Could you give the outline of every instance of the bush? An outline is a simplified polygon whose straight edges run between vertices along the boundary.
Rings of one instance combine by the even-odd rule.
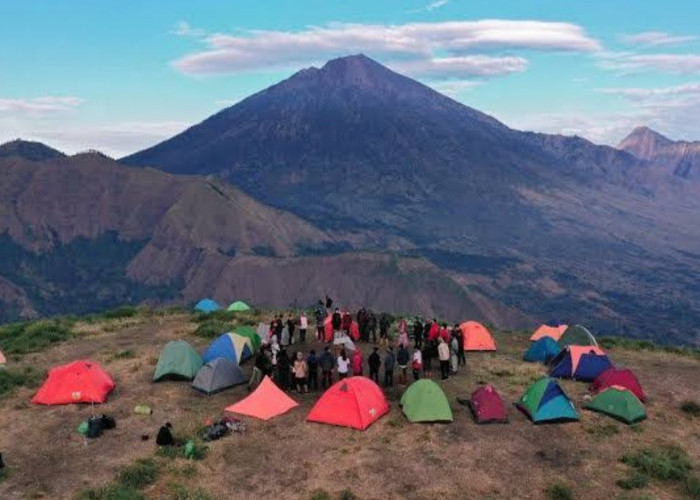
[[[6,354],[14,354],[21,355],[42,350],[54,343],[65,341],[73,337],[72,327],[73,323],[71,321],[63,319],[57,319],[55,320],[43,320],[34,322],[16,323],[0,327],[0,349]]]
[[[681,403],[680,408],[685,414],[691,417],[696,417],[700,416],[700,404],[692,400],[686,400]]]
[[[692,499],[700,500],[700,480],[695,476],[690,476],[686,478],[683,487],[683,491],[686,496]]]
[[[638,472],[634,472],[627,478],[616,481],[617,486],[623,489],[629,490],[634,489],[638,489],[643,488],[647,486],[649,482],[649,477],[642,473]]]
[[[31,367],[25,367],[23,370],[7,369],[0,370],[0,397],[12,392],[15,388],[23,386],[32,387],[36,387],[44,377],[43,375]]]
[[[573,500],[574,496],[572,491],[570,487],[563,483],[558,482],[550,485],[545,491],[545,495],[548,500]]]
[[[223,333],[230,332],[235,328],[234,324],[218,320],[210,320],[200,323],[193,335],[208,339],[212,339],[217,337]]]
[[[117,479],[119,485],[128,488],[137,489],[141,489],[155,482],[159,472],[158,466],[153,459],[139,459],[134,464],[127,467],[120,472]]]
[[[621,461],[634,469],[639,473],[654,479],[669,481],[677,481],[685,479],[692,468],[692,464],[686,453],[680,447],[674,446],[670,446],[657,450],[642,450],[636,453],[623,456]]]
[[[197,489],[193,491],[189,490],[185,487],[179,484],[171,484],[170,486],[172,493],[170,498],[173,500],[214,500],[212,496],[207,493],[203,490]]]
[[[347,488],[343,490],[342,490],[340,494],[340,500],[356,500],[357,496],[349,489]]]
[[[135,306],[130,306],[122,306],[115,309],[110,310],[103,312],[100,316],[105,319],[115,319],[130,318],[138,315],[139,311]]]
[[[317,489],[312,492],[310,496],[310,500],[331,500],[331,495],[325,490],[321,489]]]
[[[96,489],[91,489],[78,494],[76,498],[79,500],[145,500],[145,496],[136,490],[132,488],[125,487],[117,485],[111,485]]]

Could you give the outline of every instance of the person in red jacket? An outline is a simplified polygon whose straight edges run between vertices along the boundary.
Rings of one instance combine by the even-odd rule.
[[[361,351],[358,348],[354,353],[352,362],[353,370],[353,376],[363,376],[363,360]]]
[[[451,338],[449,330],[447,328],[447,324],[443,323],[441,326],[439,334],[440,338],[448,345],[451,339]]]
[[[440,328],[438,323],[434,317],[431,323],[428,335],[428,340],[431,342],[436,342],[439,335]]]

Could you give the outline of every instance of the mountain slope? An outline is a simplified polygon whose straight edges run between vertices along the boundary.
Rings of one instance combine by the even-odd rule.
[[[38,161],[63,157],[65,155],[59,151],[49,147],[44,144],[37,142],[27,141],[18,139],[0,145],[0,158],[17,157],[32,161]]]
[[[700,179],[700,142],[673,141],[646,127],[638,127],[618,145],[619,149],[626,151],[646,161],[659,168],[664,172],[683,179]]]
[[[35,314],[84,313],[126,302],[189,302],[207,295],[225,302],[239,297],[258,305],[278,306],[307,305],[326,292],[353,305],[368,304],[389,310],[409,310],[458,318],[468,315],[491,321],[497,312],[511,324],[522,324],[523,316],[475,292],[473,299],[442,271],[420,258],[399,258],[378,254],[338,253],[349,246],[293,215],[261,204],[226,183],[199,177],[172,176],[155,170],[127,168],[96,152],[38,162],[31,162],[18,157],[0,160],[0,252],[0,303],[4,321]],[[412,285],[421,288],[416,294],[404,293]]]

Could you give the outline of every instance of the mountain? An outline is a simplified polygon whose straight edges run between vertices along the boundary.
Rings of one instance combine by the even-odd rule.
[[[215,179],[170,175],[156,170],[127,168],[96,152],[35,162],[16,156],[0,160],[0,275],[0,322],[29,316],[89,312],[126,303],[153,302],[188,303],[207,295],[226,303],[241,298],[260,306],[307,306],[328,292],[342,304],[366,305],[392,311],[417,311],[457,318],[467,315],[491,321],[497,317],[513,325],[522,324],[524,316],[477,292],[469,293],[455,283],[449,275],[422,258],[378,253],[342,251],[351,247],[349,242],[333,237],[296,216],[259,203],[232,186]]]
[[[18,139],[0,145],[0,158],[17,157],[32,161],[38,161],[63,157],[65,155],[59,151],[38,142],[28,141]]]
[[[309,68],[222,111],[170,139],[121,160],[128,165],[154,167],[171,173],[212,175],[227,180],[263,202],[305,218],[330,234],[373,234],[398,243],[397,252],[428,259],[468,291],[482,293],[514,309],[542,320],[555,317],[586,323],[598,331],[648,337],[667,342],[695,342],[700,336],[700,292],[695,284],[700,276],[700,229],[696,226],[698,199],[696,187],[660,178],[648,162],[620,149],[595,145],[582,138],[520,132],[360,55],[331,60],[321,68]],[[366,237],[352,244],[355,250],[382,250],[385,242]]]
[[[665,172],[684,179],[700,179],[700,142],[673,141],[658,133],[646,127],[638,127],[618,145],[618,149],[626,151],[660,168]]]

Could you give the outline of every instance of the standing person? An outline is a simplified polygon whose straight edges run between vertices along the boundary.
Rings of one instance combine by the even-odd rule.
[[[399,384],[404,385],[407,383],[407,368],[409,361],[409,353],[407,348],[403,346],[399,346],[396,358],[397,363],[400,371],[399,374]]]
[[[424,324],[423,337],[423,343],[424,343],[428,342],[430,330],[432,325],[430,321],[429,320]]]
[[[274,332],[270,339],[270,345],[269,343],[270,348],[271,358],[271,367],[275,378],[277,373],[277,366],[280,349],[277,336]]]
[[[307,358],[308,372],[308,385],[310,390],[318,390],[318,374],[319,360],[314,349],[312,349],[309,354]],[[331,362],[332,364],[332,357]]]
[[[402,320],[404,324],[404,328],[402,329],[400,325],[402,324],[400,322],[399,325],[399,330],[398,328],[399,333],[397,343],[400,345],[404,345],[406,348],[409,345],[407,329],[405,325],[405,321]]]
[[[368,338],[370,333],[372,337],[372,342],[376,344],[377,342],[376,330],[377,328],[377,320],[376,315],[371,310],[368,315],[368,331],[369,329]]]
[[[457,337],[459,350],[458,351],[458,360],[460,366],[466,366],[466,360],[464,346],[464,334],[458,324],[455,324],[455,328],[457,331]]]
[[[292,368],[291,361],[284,346],[282,346],[279,351],[277,363],[277,375],[278,387],[284,391],[289,391],[291,384],[290,377]]]
[[[291,313],[289,313],[286,323],[289,333],[289,343],[290,345],[294,344],[295,321],[294,320]]]
[[[247,387],[248,391],[250,391],[257,387],[260,382],[267,371],[267,366],[269,362],[267,351],[266,349],[260,349],[256,356],[252,374]]]
[[[330,310],[332,306],[333,302],[333,301],[326,293],[325,300],[325,308],[328,310]]]
[[[308,363],[304,360],[302,352],[297,352],[295,361],[292,368],[295,380],[294,380],[296,388],[298,393],[302,392],[307,393],[309,392],[307,383],[308,367]]]
[[[300,329],[300,341],[301,343],[305,343],[306,335],[308,327],[308,319],[305,312],[306,311],[302,311],[300,315],[299,321]]]
[[[459,347],[456,333],[452,335],[450,343],[450,356],[451,374],[453,375],[457,374],[458,370],[458,359]]]
[[[445,343],[449,343],[450,339],[450,333],[447,328],[447,324],[446,323],[442,323],[442,325],[439,334]]]
[[[340,312],[338,308],[336,308],[332,316],[331,321],[332,326],[334,333],[338,332],[341,330],[342,322],[342,318]]]
[[[428,341],[432,342],[436,341],[439,336],[440,331],[440,327],[435,318],[433,318],[432,323],[431,321],[428,337]]]
[[[422,355],[422,367],[424,374],[426,378],[432,378],[432,362],[434,350],[434,343],[429,341],[424,343],[422,347],[419,351]]]
[[[394,369],[396,362],[396,358],[393,352],[393,348],[390,346],[387,350],[384,361],[385,374],[384,379],[384,387],[393,387],[393,375]],[[404,377],[405,375],[405,365],[404,367]]]
[[[381,363],[381,359],[379,353],[378,354],[379,348],[374,346],[373,351],[368,358],[368,362],[370,374],[370,378],[379,384],[379,371]]]
[[[325,345],[323,353],[319,359],[319,364],[321,368],[322,372],[322,386],[324,390],[332,385],[332,373],[335,363],[333,355],[331,354],[329,346]]]
[[[352,321],[351,314],[350,316],[349,312],[346,311],[342,313],[341,318],[341,330],[345,332],[346,335],[349,335]]]
[[[364,306],[357,312],[357,320],[360,331],[360,334],[362,341],[367,342],[369,341],[368,316],[366,308]]]
[[[442,381],[448,379],[449,375],[449,371],[450,349],[447,343],[442,339],[444,338],[440,337],[438,339],[438,348],[437,348],[440,365]]]
[[[316,331],[316,337],[317,341],[322,342],[324,341],[324,322],[327,314],[326,313],[323,302],[319,299],[317,307],[315,311]]]
[[[289,332],[287,325],[282,323],[281,319],[279,324],[283,324],[283,325],[279,338],[279,342],[281,346],[285,347],[289,346],[290,341]]]
[[[414,381],[420,380],[420,374],[422,367],[423,362],[422,357],[421,350],[415,348],[413,354],[412,366]]]
[[[282,343],[282,335],[283,327],[282,316],[278,315],[275,320],[274,323],[274,332],[277,336],[278,341]]]
[[[350,361],[346,353],[345,349],[342,349],[336,361],[338,373],[338,379],[341,380],[347,377]]]
[[[422,345],[423,330],[423,326],[420,320],[420,318],[416,318],[413,327],[413,334],[415,345],[415,347],[420,349]]]
[[[361,349],[356,349],[353,355],[352,365],[353,367],[353,376],[363,376],[363,364],[364,364]]]
[[[386,339],[388,335],[388,331],[390,324],[388,318],[386,314],[382,314],[379,321],[380,339]]]

